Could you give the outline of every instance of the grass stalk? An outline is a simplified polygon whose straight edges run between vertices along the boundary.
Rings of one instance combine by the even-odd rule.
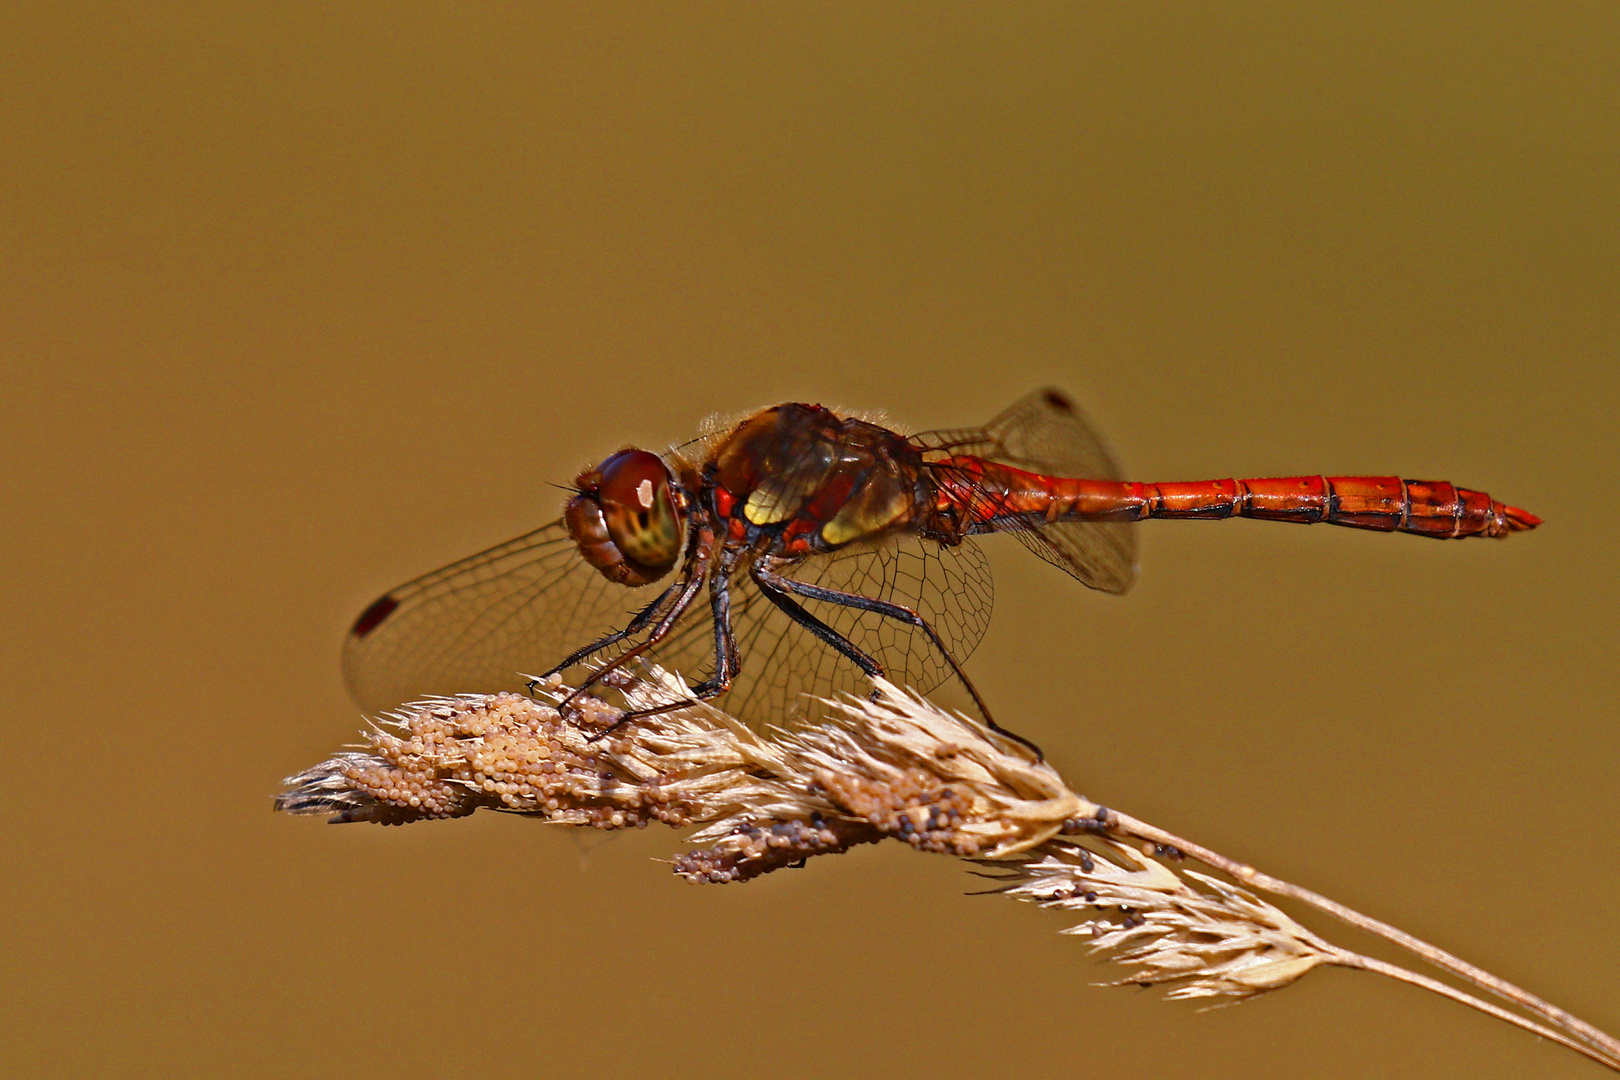
[[[1233,1003],[1284,988],[1324,964],[1371,972],[1447,997],[1620,1071],[1620,1041],[1541,998],[1402,930],[1073,792],[1051,764],[1035,760],[1027,749],[901,688],[882,683],[878,699],[836,701],[830,722],[801,730],[760,732],[699,701],[618,726],[619,709],[596,697],[579,698],[559,714],[569,690],[553,679],[533,699],[511,694],[457,696],[417,703],[379,721],[362,745],[288,779],[274,805],[292,814],[326,814],[331,821],[394,824],[461,816],[483,809],[537,816],[558,824],[611,829],[661,824],[696,829],[690,839],[699,846],[671,860],[675,874],[695,883],[740,882],[861,844],[892,840],[970,861],[999,894],[1084,916],[1063,933],[1080,935],[1125,971],[1118,984],[1165,986],[1169,997]],[[1332,944],[1260,895],[1285,898],[1379,937],[1438,970],[1506,1002],[1501,1006],[1440,979]],[[626,707],[664,706],[686,694],[677,676],[653,668],[614,680]],[[1226,877],[1193,870],[1189,858]]]

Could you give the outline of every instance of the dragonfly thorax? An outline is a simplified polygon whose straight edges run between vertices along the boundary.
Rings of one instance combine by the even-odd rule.
[[[739,425],[716,449],[713,459],[713,505],[732,539],[757,544],[764,537],[772,554],[791,556],[833,549],[898,530],[911,520],[923,481],[920,454],[894,432],[858,419],[841,417],[822,406],[792,403],[765,410]]]

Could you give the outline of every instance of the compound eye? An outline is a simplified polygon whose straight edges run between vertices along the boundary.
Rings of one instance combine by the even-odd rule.
[[[660,576],[674,565],[681,552],[683,536],[682,524],[671,493],[671,474],[661,459],[650,452],[632,449],[618,452],[601,463],[597,494],[605,524],[614,543],[626,559]]]

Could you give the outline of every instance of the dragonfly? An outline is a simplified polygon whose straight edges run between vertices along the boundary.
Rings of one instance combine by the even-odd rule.
[[[976,536],[1009,532],[1036,555],[1096,590],[1126,592],[1136,576],[1136,522],[1147,519],[1252,519],[1342,526],[1436,538],[1503,537],[1538,526],[1539,517],[1453,483],[1386,476],[1312,476],[1163,483],[1125,482],[1110,450],[1078,406],[1060,390],[1042,388],[980,427],[902,434],[874,421],[808,403],[780,403],[659,455],[631,446],[578,474],[558,521],[415,579],[383,595],[361,613],[346,636],[343,669],[361,708],[378,712],[427,695],[533,687],[533,679],[581,669],[575,694],[634,661],[653,661],[686,679],[693,698],[715,699],[747,722],[780,724],[833,694],[872,691],[873,677],[928,693],[948,680],[960,685],[989,726],[1031,747],[1029,741],[999,727],[962,665],[986,632],[993,596],[990,566]]]

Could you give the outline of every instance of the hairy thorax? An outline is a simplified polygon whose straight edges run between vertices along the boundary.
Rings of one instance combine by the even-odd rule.
[[[770,408],[745,421],[722,440],[714,452],[713,508],[732,540],[749,544],[764,554],[787,557],[840,548],[856,542],[876,540],[909,524],[926,503],[923,489],[926,482],[920,453],[896,433],[859,419],[841,417],[822,406],[792,403]]]

